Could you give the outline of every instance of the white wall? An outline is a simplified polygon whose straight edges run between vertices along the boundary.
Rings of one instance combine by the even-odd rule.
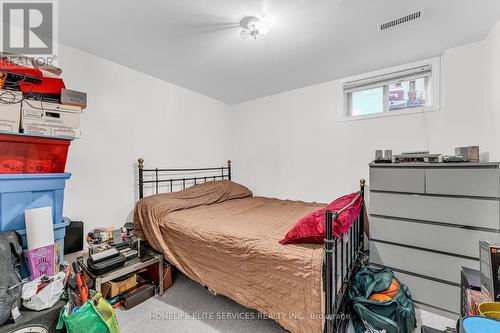
[[[442,56],[441,112],[346,122],[338,122],[338,103],[336,90],[341,83],[333,81],[259,99],[232,106],[162,81],[106,60],[63,45],[60,50],[60,64],[67,87],[88,92],[89,105],[82,118],[82,138],[74,141],[70,148],[67,170],[74,173],[67,186],[64,215],[86,221],[86,230],[96,226],[119,226],[130,219],[137,196],[136,177],[136,159],[144,156],[147,166],[220,165],[229,158],[233,160],[234,179],[248,186],[258,195],[327,202],[340,195],[357,189],[359,178],[368,178],[368,166],[376,149],[392,149],[394,153],[404,150],[428,149],[434,152],[452,153],[455,146],[479,144],[482,151],[489,151],[491,160],[500,160],[500,77],[500,22],[484,41],[448,50]]]
[[[500,20],[489,34],[485,41],[486,53],[487,57],[486,62],[488,69],[486,75],[486,83],[488,87],[486,97],[486,108],[487,124],[485,130],[490,138],[491,136],[491,144],[496,146],[497,151],[500,149]],[[500,160],[500,156],[496,153],[496,160]]]
[[[363,177],[368,179],[368,163],[374,158],[375,149],[392,149],[394,154],[402,151],[421,150],[449,154],[454,152],[454,147],[465,145],[480,145],[481,151],[489,151],[491,160],[500,160],[499,129],[498,117],[500,102],[499,94],[493,94],[494,102],[488,102],[488,91],[492,88],[487,78],[492,62],[496,66],[493,80],[496,87],[500,86],[500,30],[497,25],[496,34],[491,34],[488,40],[447,50],[442,57],[441,111],[422,114],[405,115],[345,122],[338,122],[339,104],[337,98],[340,81],[333,81],[258,99],[236,105],[233,120],[235,179],[250,187],[255,194],[283,198],[329,202],[338,196],[358,189],[358,180]],[[488,62],[488,51],[493,48],[490,44],[494,44],[496,55]]]
[[[120,226],[132,219],[131,214],[137,198],[136,175],[137,157],[144,157],[146,166],[152,167],[213,165],[220,166],[230,157],[230,106],[210,98],[162,81],[103,59],[66,46],[61,46],[59,64],[63,70],[63,77],[68,88],[88,92],[88,106],[82,117],[82,137],[71,144],[66,169],[73,174],[67,185],[65,196],[64,215],[72,219],[85,221],[86,230],[96,226]]]

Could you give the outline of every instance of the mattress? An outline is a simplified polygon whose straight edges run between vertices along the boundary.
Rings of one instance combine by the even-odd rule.
[[[220,181],[210,185],[198,185],[181,192],[156,195],[142,199],[136,206],[135,215],[136,233],[144,236],[155,249],[162,252],[169,261],[190,278],[218,293],[226,296],[247,307],[258,310],[264,316],[275,320],[286,329],[292,332],[306,332],[311,333],[323,331],[323,299],[322,270],[324,254],[324,246],[318,244],[280,245],[279,241],[299,218],[324,206],[324,204],[256,197],[238,188],[241,193],[222,194],[212,188]],[[206,199],[207,188],[210,198]]]

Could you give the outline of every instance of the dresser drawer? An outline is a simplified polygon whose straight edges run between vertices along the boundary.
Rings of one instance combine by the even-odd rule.
[[[453,168],[437,169],[426,169],[426,193],[431,194],[441,194],[467,196],[492,197],[500,197],[500,170],[496,168]]]
[[[374,239],[397,243],[456,254],[477,258],[479,254],[479,240],[488,240],[496,243],[500,243],[500,233],[464,229],[424,223],[411,222],[400,220],[372,217],[369,219],[370,225],[370,236]]]
[[[417,193],[424,193],[425,187],[425,169],[390,168],[380,168],[372,167],[370,170],[370,178],[369,182],[371,190]]]
[[[498,230],[500,227],[500,201],[493,199],[481,199],[431,196],[374,192],[370,192],[370,210],[371,214],[393,217],[397,217],[427,221],[432,221],[467,226],[488,228]]]
[[[415,301],[430,305],[456,313],[459,313],[460,301],[460,288],[455,286],[434,281],[402,273],[395,272],[396,276],[399,280],[410,288],[413,298]],[[460,272],[456,273],[460,275]]]
[[[370,241],[370,262],[380,265],[415,273],[458,284],[460,283],[460,272],[462,266],[479,270],[479,261],[420,250],[373,241]]]

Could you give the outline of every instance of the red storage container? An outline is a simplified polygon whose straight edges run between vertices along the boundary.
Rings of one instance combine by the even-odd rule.
[[[10,134],[0,134],[0,174],[44,173],[64,173],[69,146],[71,141],[66,139]]]

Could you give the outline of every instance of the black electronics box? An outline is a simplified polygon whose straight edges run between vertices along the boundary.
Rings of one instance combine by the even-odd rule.
[[[465,317],[470,311],[468,301],[467,302],[468,296],[468,290],[474,290],[481,291],[480,275],[480,271],[472,269],[466,267],[462,267],[461,272],[461,290],[460,301],[461,305],[460,309],[461,313],[461,316]]]
[[[67,254],[77,252],[83,250],[83,221],[71,221],[69,225],[66,227],[66,231],[64,239],[64,253]]]
[[[129,309],[141,303],[155,295],[155,284],[146,283],[138,287],[123,295],[123,305],[125,309]]]
[[[479,241],[480,249],[480,273],[481,291],[487,295],[494,302],[499,302],[500,300],[500,245],[485,241]]]
[[[93,274],[97,275],[101,275],[108,272],[118,268],[124,266],[126,258],[122,253],[118,253],[118,255],[102,261],[94,262],[91,257],[87,258],[87,267]]]

